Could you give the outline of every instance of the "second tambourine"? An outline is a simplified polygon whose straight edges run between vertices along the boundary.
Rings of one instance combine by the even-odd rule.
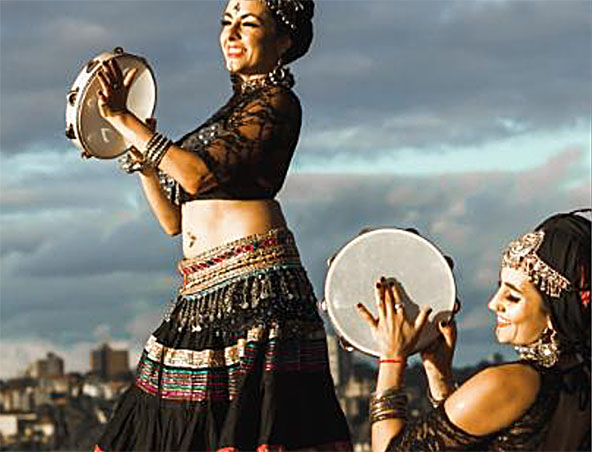
[[[449,320],[453,313],[456,297],[456,289],[453,274],[445,258],[435,245],[426,239],[414,233],[404,230],[392,228],[383,228],[364,233],[347,243],[331,260],[325,284],[324,307],[337,333],[345,344],[370,355],[379,356],[380,352],[368,326],[359,314],[356,305],[362,302],[376,317],[375,284],[382,276],[396,280],[399,286],[404,310],[407,317],[413,322],[422,307],[432,307],[432,312],[416,346],[414,353],[422,350],[437,338],[439,333],[437,325],[440,320]]]

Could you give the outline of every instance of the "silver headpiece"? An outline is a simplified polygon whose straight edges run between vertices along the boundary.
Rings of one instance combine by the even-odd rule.
[[[519,239],[512,241],[506,250],[502,258],[502,268],[506,267],[519,270],[526,274],[531,282],[532,282],[543,292],[549,296],[556,298],[560,297],[562,290],[568,289],[570,285],[569,280],[545,263],[536,253],[543,242],[544,238],[544,231],[538,231],[523,235]]]
[[[295,31],[302,19],[298,17],[305,12],[305,6],[301,0],[264,0],[267,7],[281,22],[291,30]],[[306,19],[310,19],[308,16]]]

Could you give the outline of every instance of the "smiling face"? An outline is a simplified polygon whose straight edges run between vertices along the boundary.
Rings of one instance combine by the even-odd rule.
[[[499,289],[488,304],[489,309],[495,312],[497,316],[496,335],[499,342],[516,345],[527,345],[537,340],[545,328],[551,325],[549,314],[545,311],[542,297],[534,285],[522,271],[504,267],[501,272],[501,280]]]
[[[269,73],[275,66],[279,58],[290,47],[290,38],[285,35],[278,35],[274,18],[270,14],[262,0],[231,0],[228,4],[223,16],[220,42],[228,70],[232,73],[246,78]]]

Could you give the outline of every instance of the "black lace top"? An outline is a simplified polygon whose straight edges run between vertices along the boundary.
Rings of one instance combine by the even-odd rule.
[[[171,201],[178,205],[196,199],[273,199],[282,186],[298,139],[301,125],[301,107],[298,99],[291,89],[294,80],[287,71],[282,79],[268,77],[250,83],[234,83],[234,93],[227,103],[202,125],[176,142],[183,149],[195,152],[203,161],[209,172],[201,181],[198,193],[193,196],[183,190],[175,180],[163,172],[159,172],[161,185]]]
[[[545,440],[549,426],[559,399],[560,383],[560,376],[552,371],[547,372],[543,371],[541,375],[541,387],[534,402],[524,415],[509,426],[493,434],[485,436],[475,436],[468,433],[453,424],[449,419],[442,404],[420,421],[407,423],[401,434],[392,440],[388,448],[389,451],[519,451],[531,451],[540,450]]]

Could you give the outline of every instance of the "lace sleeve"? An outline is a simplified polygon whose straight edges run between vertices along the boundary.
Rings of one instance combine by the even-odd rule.
[[[182,201],[182,188],[178,182],[166,173],[158,169],[157,168],[157,173],[160,185],[164,193],[169,200],[175,205],[180,206]]]
[[[484,445],[489,437],[485,436],[475,436],[468,433],[453,424],[449,419],[444,409],[443,404],[436,409],[432,411],[422,419],[414,422],[407,423],[400,435],[392,440],[387,449],[389,451],[449,451],[472,450],[485,450],[488,448]]]
[[[298,138],[301,118],[300,106],[294,94],[277,89],[259,91],[256,96],[240,100],[238,105],[230,105],[228,114],[212,120],[185,139],[182,144],[183,148],[195,152],[204,162],[209,172],[201,181],[198,195],[216,187],[222,187],[228,192],[238,196],[257,196],[274,195],[282,184]]]

